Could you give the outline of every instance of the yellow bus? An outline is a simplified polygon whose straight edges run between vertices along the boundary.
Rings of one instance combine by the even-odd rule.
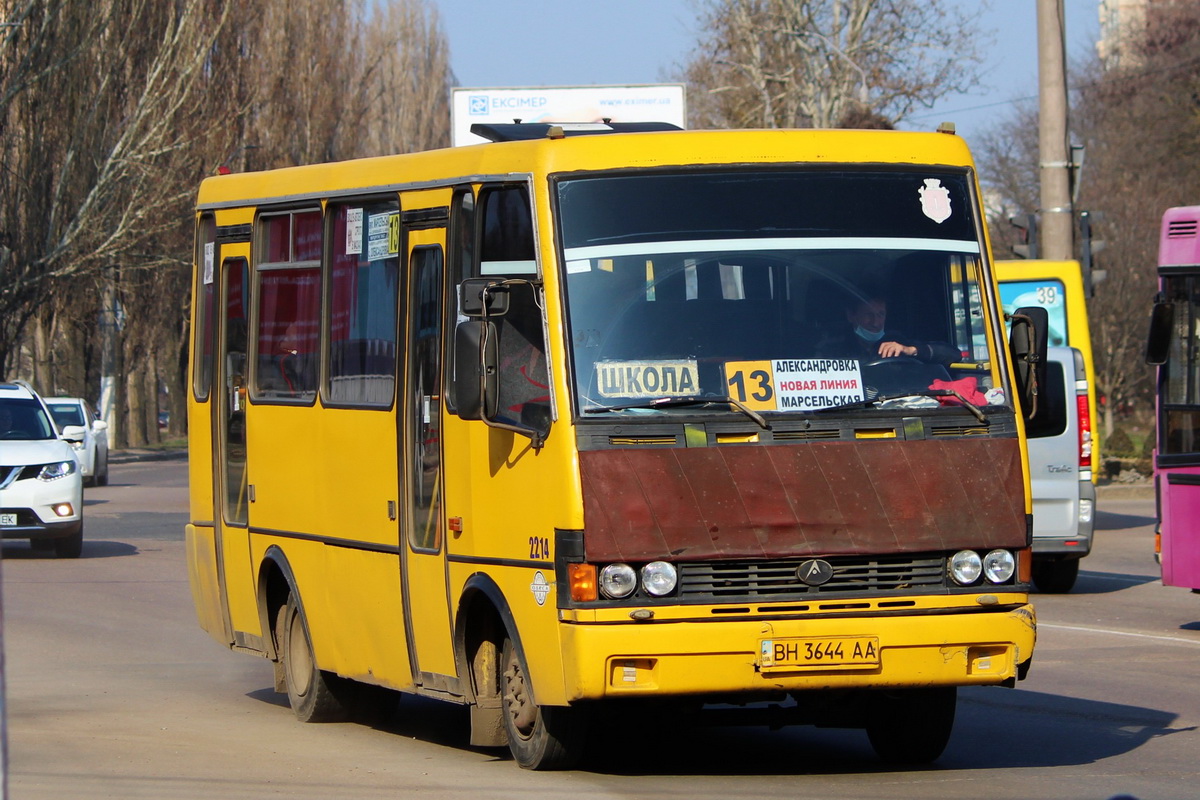
[[[908,763],[936,759],[950,736],[959,685],[1013,686],[1031,666],[1036,624],[1029,597],[1031,523],[1020,397],[1029,398],[1036,343],[1026,316],[1007,342],[969,149],[954,134],[865,131],[678,131],[667,125],[477,125],[489,143],[447,150],[209,178],[199,187],[191,359],[189,579],[201,627],[226,647],[273,661],[277,688],[304,722],[346,718],[399,690],[468,706],[472,745],[508,747],[522,768],[566,768],[581,755],[590,721],[616,701],[701,713],[707,702],[772,703],[792,722],[863,728],[881,758]]]
[[[1098,419],[1097,414],[1096,380],[1085,290],[1080,262],[1073,260],[1016,259],[995,261],[1003,306],[1007,309],[1028,306],[1046,307],[1049,322],[1048,341],[1049,346],[1068,346],[1079,350],[1082,357],[1087,381],[1090,387],[1087,416],[1093,428]],[[1090,471],[1093,484],[1099,479],[1100,443],[1094,434],[1090,439]]]

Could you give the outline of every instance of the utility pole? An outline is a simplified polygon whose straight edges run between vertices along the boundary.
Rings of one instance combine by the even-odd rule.
[[[1039,138],[1042,257],[1054,260],[1067,260],[1073,258],[1073,213],[1070,184],[1070,153],[1067,122],[1068,112],[1065,58],[1065,19],[1062,0],[1037,0],[1037,28],[1039,63]]]

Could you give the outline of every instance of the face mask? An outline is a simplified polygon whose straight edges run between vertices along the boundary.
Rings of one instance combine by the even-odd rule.
[[[873,332],[867,330],[860,326],[855,326],[854,332],[859,337],[870,342],[878,342],[883,336],[884,332],[882,328],[878,331]]]

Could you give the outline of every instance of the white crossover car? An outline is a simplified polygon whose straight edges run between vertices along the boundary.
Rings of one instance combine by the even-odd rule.
[[[88,402],[82,398],[60,397],[44,398],[56,425],[63,431],[69,426],[78,426],[84,428],[84,437],[78,442],[72,441],[86,486],[104,486],[108,484],[108,458],[109,448],[107,423],[99,419]]]
[[[72,441],[81,441],[85,430],[79,426],[69,426],[60,434],[47,407],[39,395],[23,382],[0,382],[0,538],[29,539],[35,549],[52,550],[61,558],[76,558],[81,555],[83,536],[83,486],[81,473]]]

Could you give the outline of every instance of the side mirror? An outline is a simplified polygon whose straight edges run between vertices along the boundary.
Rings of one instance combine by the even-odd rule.
[[[1172,303],[1159,301],[1154,304],[1151,314],[1145,353],[1145,360],[1147,364],[1157,366],[1164,365],[1168,361],[1172,328],[1174,319],[1174,308]]]
[[[103,420],[95,420],[92,424],[92,430],[97,433],[108,430],[109,425]]]
[[[70,425],[63,428],[61,434],[61,438],[70,442],[76,443],[84,441],[87,431],[84,426]]]
[[[1026,420],[1032,420],[1038,413],[1038,388],[1046,384],[1048,313],[1044,307],[1021,307],[1010,316],[1011,324],[1009,347],[1015,370],[1015,388]]]
[[[454,405],[460,418],[468,420],[490,419],[495,416],[498,397],[498,352],[496,326],[490,322],[470,320],[458,324],[455,330],[454,376]]]

